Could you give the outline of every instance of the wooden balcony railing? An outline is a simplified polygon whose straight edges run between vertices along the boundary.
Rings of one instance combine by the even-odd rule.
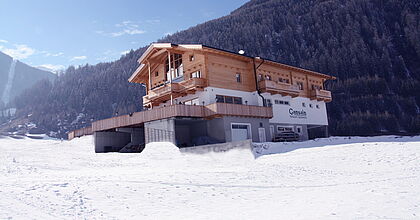
[[[130,115],[124,115],[98,121],[92,123],[92,131],[100,131],[123,127],[127,127],[144,123],[150,121],[174,117],[187,117],[210,118],[217,116],[240,116],[245,117],[268,118],[273,117],[273,112],[271,107],[254,106],[223,103],[216,103],[205,106],[185,105],[172,105],[134,113]]]
[[[311,90],[310,95],[310,99],[315,100],[327,102],[331,102],[332,100],[331,92],[326,90]]]
[[[195,91],[201,89],[205,87],[207,82],[206,79],[202,78],[192,78],[178,83],[174,83],[166,84],[160,87],[156,88],[153,89],[149,91],[148,95],[144,96],[143,99],[143,104],[147,104],[153,101],[165,101],[170,99],[171,93],[173,98],[179,97],[180,96],[184,93],[194,92]]]
[[[90,126],[88,127],[87,127],[75,130],[68,133],[68,140],[70,140],[76,137],[81,137],[87,135],[93,134],[92,127]]]
[[[192,89],[201,88],[205,87],[207,82],[206,79],[202,78],[192,78],[185,81],[180,82],[181,90],[188,90]]]
[[[299,88],[295,85],[292,85],[287,83],[279,82],[268,80],[263,80],[257,83],[262,93],[263,92],[267,92],[273,94],[280,94],[285,96],[289,95],[288,96],[296,97],[298,96],[300,92]]]

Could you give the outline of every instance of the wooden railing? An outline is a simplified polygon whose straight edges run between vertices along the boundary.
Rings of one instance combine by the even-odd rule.
[[[319,101],[321,101],[330,102],[332,99],[331,92],[326,90],[311,90],[310,97],[311,99],[315,99]]]
[[[147,122],[166,118],[177,117],[189,117],[210,118],[214,116],[239,116],[246,117],[269,118],[273,117],[272,107],[253,106],[223,103],[215,103],[207,106],[183,105],[172,105],[135,113],[128,115],[124,115],[98,121],[92,123],[92,129],[94,132],[129,126],[138,125]]]
[[[273,116],[273,112],[271,107],[254,106],[250,105],[240,105],[236,104],[220,103],[215,103],[207,106],[206,105],[207,111],[207,117],[211,117],[215,115],[228,116],[236,116],[249,117],[268,118],[272,118]]]
[[[186,90],[199,87],[205,87],[206,85],[206,79],[202,78],[192,78],[187,80],[179,83],[181,86],[181,90]]]
[[[88,126],[90,127],[87,127],[75,130],[68,133],[68,139],[70,140],[74,138],[83,136],[93,134],[92,127]]]
[[[148,95],[144,96],[143,99],[143,103],[145,104],[155,100],[168,100],[171,94],[172,94],[174,99],[179,96],[179,94],[192,90],[205,87],[207,82],[206,79],[202,78],[192,78],[178,83],[174,83],[166,84],[160,87],[156,88],[153,89],[149,91]]]
[[[279,82],[268,80],[263,80],[257,83],[261,91],[263,92],[267,92],[272,94],[276,94],[289,95],[293,97],[295,97],[299,95],[300,91],[298,87],[299,86],[288,84],[290,83]]]

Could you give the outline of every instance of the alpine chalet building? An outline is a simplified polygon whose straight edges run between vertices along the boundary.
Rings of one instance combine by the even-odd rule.
[[[252,57],[203,45],[160,43],[153,43],[138,60],[139,66],[129,79],[129,82],[143,84],[146,88],[146,94],[143,98],[144,111],[94,122],[91,129],[95,136],[95,148],[97,152],[117,151],[125,146],[158,141],[170,141],[180,147],[245,140],[250,138],[254,142],[272,141],[282,134],[293,134],[300,140],[328,136],[327,129],[328,124],[326,103],[332,101],[331,92],[324,89],[324,82],[335,77],[279,63],[257,57]]]

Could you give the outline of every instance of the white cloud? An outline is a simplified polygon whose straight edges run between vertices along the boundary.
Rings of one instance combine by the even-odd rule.
[[[162,22],[158,19],[149,19],[151,20],[146,20],[146,23],[152,24],[156,24]]]
[[[76,56],[72,58],[71,57],[70,61],[80,60],[84,60],[87,59],[87,56]]]
[[[3,39],[0,39],[0,43],[8,43],[8,41]]]
[[[56,57],[64,55],[64,53],[62,52],[55,53],[51,53],[47,51],[40,51],[40,53],[46,55],[44,56],[49,57],[51,56]]]
[[[16,59],[25,59],[34,54],[36,50],[27,46],[28,45],[20,44],[16,44],[14,49],[7,48],[3,50],[3,52]]]
[[[119,28],[120,30],[113,32],[108,33],[104,31],[100,30],[95,31],[95,33],[100,34],[106,36],[115,37],[119,37],[125,35],[132,35],[143,34],[147,32],[138,28],[140,26],[131,21],[123,21],[123,22],[116,24],[115,23],[115,27]]]
[[[56,73],[61,70],[64,70],[65,68],[65,66],[63,65],[46,64],[45,64],[37,66],[37,68],[46,70]]]
[[[123,51],[119,54],[124,55],[125,55],[129,53],[131,51],[129,50],[125,50],[127,51]]]

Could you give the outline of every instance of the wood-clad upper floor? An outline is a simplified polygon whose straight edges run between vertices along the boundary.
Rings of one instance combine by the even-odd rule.
[[[144,104],[158,105],[173,98],[190,94],[209,86],[219,88],[250,92],[257,91],[275,94],[289,95],[293,97],[300,96],[327,102],[331,101],[331,95],[328,91],[324,90],[324,82],[335,77],[259,58],[250,57],[202,45],[178,45],[167,43],[157,43],[151,45],[142,56],[138,60],[140,66],[132,75],[129,80],[130,82],[141,83],[145,84],[147,88],[147,94],[144,98]],[[194,80],[198,78],[202,80]]]

